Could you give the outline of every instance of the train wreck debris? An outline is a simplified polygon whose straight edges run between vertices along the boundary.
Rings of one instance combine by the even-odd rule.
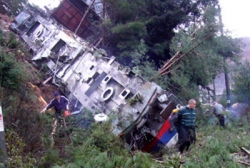
[[[19,33],[24,42],[28,45],[33,55],[32,61],[39,66],[46,65],[49,69],[49,76],[54,84],[58,86],[63,93],[69,98],[71,111],[80,111],[83,109],[88,109],[96,113],[104,113],[95,117],[99,120],[104,116],[106,120],[111,114],[114,119],[112,121],[114,133],[125,139],[129,147],[135,149],[140,149],[147,152],[157,151],[165,146],[169,147],[176,144],[178,134],[174,131],[170,133],[170,123],[168,119],[172,111],[177,105],[182,103],[176,97],[168,91],[163,90],[160,86],[153,82],[147,81],[133,72],[129,67],[124,67],[116,61],[114,56],[108,56],[104,50],[99,49],[60,26],[50,18],[45,18],[38,13],[32,11],[32,8],[27,8],[19,14],[11,26],[12,30]]]

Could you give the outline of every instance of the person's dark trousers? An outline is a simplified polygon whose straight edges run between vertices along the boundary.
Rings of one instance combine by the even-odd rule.
[[[56,111],[55,114],[56,118],[59,123],[60,124],[61,124],[61,120],[62,118],[61,117],[62,111]]]
[[[180,142],[179,148],[179,152],[182,153],[183,153],[184,149],[188,150],[190,145],[195,142],[196,138],[195,131],[195,127],[189,127],[182,125],[179,128],[179,144]]]
[[[225,118],[222,114],[218,114],[217,117],[219,121],[221,126],[224,127],[225,127]]]

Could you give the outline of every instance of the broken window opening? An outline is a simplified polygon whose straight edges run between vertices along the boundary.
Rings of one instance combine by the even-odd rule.
[[[110,78],[112,77],[108,76],[103,80],[106,82],[109,80],[110,80]]]
[[[64,41],[60,39],[56,44],[51,50],[51,51],[56,53],[57,54],[59,52],[62,47],[66,45],[66,41],[65,43]]]
[[[103,80],[106,81],[110,80],[109,79],[109,77],[107,77]]]
[[[27,37],[28,35],[30,37],[33,32],[39,27],[40,24],[37,20],[31,27],[28,31],[27,33]]]
[[[104,94],[103,97],[105,98],[109,96],[111,94],[111,90],[107,90]]]
[[[90,70],[93,70],[94,66],[93,64],[90,68]]]
[[[95,80],[96,78],[97,80],[97,78],[100,74],[97,72],[96,71],[92,78]]]
[[[89,84],[92,79],[93,78],[88,78],[86,82],[87,83]]]
[[[120,94],[124,97],[129,93],[126,91],[124,91]]]
[[[29,50],[29,53],[34,54],[34,51],[31,47]]]
[[[123,89],[121,93],[119,95],[120,98],[123,99],[127,99],[131,92],[130,90],[125,88],[126,89]]]
[[[60,55],[59,61],[65,63],[66,63],[66,61],[68,57],[66,55],[62,55],[61,57]]]

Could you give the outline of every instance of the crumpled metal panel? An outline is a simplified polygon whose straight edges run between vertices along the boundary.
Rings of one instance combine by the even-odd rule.
[[[28,19],[32,16],[30,14],[24,11],[20,12],[20,13],[16,18],[15,16],[15,21],[18,26],[19,26],[24,23],[27,19]]]

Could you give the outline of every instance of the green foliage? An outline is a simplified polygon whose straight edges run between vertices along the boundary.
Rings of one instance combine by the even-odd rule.
[[[171,47],[171,52],[174,56],[178,51],[185,56],[180,61],[175,63],[169,73],[169,75],[162,79],[169,90],[171,90],[179,96],[187,100],[191,97],[199,97],[198,89],[198,85],[204,88],[210,84],[215,77],[217,75],[224,71],[224,59],[227,55],[225,53],[229,54],[227,58],[229,58],[232,60],[237,60],[237,54],[239,54],[241,50],[241,43],[237,39],[233,39],[227,36],[218,36],[218,33],[220,25],[216,18],[218,17],[219,13],[218,7],[216,1],[200,8],[204,11],[204,14],[199,16],[196,22],[190,23],[188,28],[184,29],[179,29],[175,36],[172,40]],[[229,46],[234,45],[233,48]]]
[[[137,102],[142,103],[144,98],[143,96],[138,93],[139,94],[137,94],[129,100],[129,103],[131,106],[137,103]]]
[[[19,144],[12,143],[14,148],[19,149],[14,153],[12,153],[11,157],[15,158],[15,162],[12,164],[18,164],[21,168],[32,164],[36,167],[79,167],[83,166],[87,168],[98,167],[136,167],[153,167],[157,168],[166,167],[178,167],[181,160],[176,154],[164,153],[161,163],[155,162],[155,161],[150,154],[139,152],[131,153],[126,149],[124,148],[123,143],[117,136],[113,134],[112,126],[110,122],[102,123],[97,123],[91,126],[91,128],[87,130],[76,128],[72,129],[72,132],[67,137],[71,140],[64,144],[65,137],[58,137],[55,139],[57,143],[52,149],[50,146],[51,140],[49,135],[51,130],[51,115],[39,115],[39,119],[37,123],[30,128],[34,129],[40,124],[43,129],[33,131],[29,130],[23,130],[34,136],[36,131],[42,133],[42,140],[39,144],[43,145],[43,149],[42,156],[39,157],[39,162],[25,152],[23,150],[31,145],[20,140],[25,139],[25,138],[13,132],[11,137],[15,137],[18,136],[20,141],[14,141]],[[238,122],[236,121],[228,124],[226,129],[222,129],[216,126],[212,126],[207,122],[198,121],[199,125],[204,124],[203,126],[199,126],[197,132],[197,142],[195,146],[191,145],[191,150],[184,158],[185,162],[182,167],[215,167],[219,165],[219,167],[240,167],[240,165],[234,161],[232,159],[230,154],[238,151],[236,146],[240,147],[243,146],[248,147],[250,136],[243,133],[249,129],[249,125],[245,122],[243,127],[238,127]],[[16,104],[18,100],[13,96],[8,99],[12,104]],[[13,127],[19,132],[18,127],[25,128],[20,122],[14,122],[17,127]],[[18,152],[19,150],[23,151],[23,156],[27,156],[27,158],[22,158],[21,162]],[[198,120],[209,120],[205,117],[201,118],[202,114],[198,112]],[[28,115],[20,116],[20,112],[11,115],[11,118],[17,114],[21,119]],[[26,123],[30,125],[27,121],[32,120],[31,118],[26,119]],[[6,119],[9,121],[8,116]],[[176,150],[173,151],[177,154]],[[13,111],[13,109],[8,110]]]
[[[199,1],[197,2],[189,0],[182,0],[178,1],[172,0],[167,1],[157,0],[150,1],[132,0],[125,1],[123,0],[107,0],[105,4],[109,7],[106,10],[111,20],[103,22],[106,29],[105,41],[109,44],[107,48],[108,51],[112,51],[112,54],[116,55],[119,61],[128,66],[134,58],[134,56],[129,54],[134,51],[140,44],[141,39],[145,40],[145,43],[148,48],[147,54],[158,65],[163,60],[170,57],[169,52],[170,42],[174,34],[173,29],[182,24],[188,25],[189,21],[194,19],[190,16],[197,17],[203,12],[200,8],[200,6],[206,6],[210,3]],[[215,2],[210,0],[207,2]]]
[[[20,63],[19,63],[16,61],[14,56],[10,54],[5,54],[1,48],[0,49],[0,85],[5,88],[12,89],[16,90],[20,88],[26,78],[26,74],[24,72],[23,65]]]
[[[54,150],[47,153],[45,155],[41,160],[40,167],[46,166],[57,167],[79,167],[83,166],[87,168],[98,167],[105,167],[109,168],[118,167],[139,167],[137,168],[146,167],[162,167],[161,165],[156,163],[152,160],[150,155],[146,153],[138,152],[132,154],[124,148],[120,138],[116,136],[112,133],[112,127],[111,123],[107,122],[102,124],[98,123],[94,124],[89,130],[74,129],[71,135],[70,134],[73,143],[71,143],[65,147],[67,157],[63,160],[67,163],[62,163],[59,153]]]
[[[233,167],[243,167],[233,160],[230,155],[236,152],[240,152],[237,147],[248,146],[249,142],[249,135],[245,135],[243,131],[248,131],[249,127],[248,123],[245,123],[243,128],[239,128],[238,122],[234,122],[236,123],[232,125],[227,125],[227,129],[223,129],[216,126],[207,125],[202,127],[198,129],[198,140],[195,146],[192,146],[192,150],[188,153],[186,157],[185,156],[186,161],[183,167]]]
[[[124,25],[123,24],[119,24],[112,28],[112,33],[119,34],[120,34],[119,38],[127,38],[131,35],[136,35],[140,39],[146,34],[145,25],[143,22],[137,21],[135,22],[131,22]],[[121,47],[123,47],[122,45]]]
[[[146,45],[144,40],[140,40],[140,44],[136,47],[134,51],[129,54],[132,55],[133,55],[133,60],[132,60],[130,65],[133,66],[133,71],[135,74],[143,76],[145,79],[150,80],[157,72],[155,67],[156,67],[155,63],[154,62],[150,60],[149,56],[147,55],[148,49],[147,45]]]
[[[138,1],[108,0],[107,2],[110,19],[103,24],[107,27],[106,41],[110,42],[108,50],[117,56],[119,61],[128,66],[133,67],[133,72],[149,80],[156,76],[159,65],[164,62],[177,52],[180,51],[180,54],[186,54],[182,60],[174,64],[169,75],[155,79],[156,83],[173,92],[184,99],[190,99],[190,97],[199,97],[198,86],[207,87],[212,81],[216,75],[224,71],[223,67],[224,65],[223,58],[229,58],[235,61],[237,58],[236,54],[240,53],[242,44],[239,40],[226,36],[218,36],[221,26],[218,21],[219,13],[218,1],[200,1],[196,2],[192,1],[162,1],[158,0],[150,1]],[[201,45],[193,49],[197,44]]]
[[[8,155],[8,163],[9,167],[29,168],[34,167],[34,166],[36,162],[36,159],[31,156],[31,154],[24,153],[24,148],[26,144],[24,143],[22,139],[15,131],[11,130],[6,130],[6,143]]]
[[[36,77],[32,75],[33,71],[31,65],[27,66],[22,62],[24,54],[28,53],[13,33],[4,33],[0,30],[0,93],[1,91],[0,98],[2,105],[6,134],[6,139],[8,151],[8,162],[10,167],[35,167],[41,155],[40,151],[44,148],[40,132],[46,137],[50,133],[51,125],[51,121],[47,122],[46,116],[40,116],[37,112],[40,107],[37,105],[40,103],[37,97],[37,93],[32,89],[36,87],[31,83]]]
[[[5,38],[4,33],[0,28],[0,45],[3,46],[5,45],[6,37]]]
[[[250,121],[246,119],[247,117],[243,120],[235,118],[230,118],[230,114],[226,114],[226,128],[223,128],[216,124],[211,122],[211,118],[212,119],[216,117],[210,112],[205,113],[201,111],[208,107],[202,107],[204,108],[197,111],[197,122],[198,128],[196,129],[197,133],[196,136],[197,140],[195,145],[191,145],[191,150],[184,153],[184,157],[181,159],[185,161],[183,167],[233,167],[240,167],[244,166],[236,162],[231,156],[236,153],[241,154],[240,147],[244,147],[249,148],[249,135],[245,133],[249,130],[249,123]]]
[[[18,41],[14,33],[7,33],[7,35],[3,34],[2,30],[0,30],[0,43],[3,47],[0,47],[0,86],[9,89],[13,90],[17,90],[24,86],[23,85],[23,84],[25,80],[29,77],[28,74],[30,73],[25,73],[25,68],[22,62],[18,62],[15,56],[18,55],[23,54],[20,49],[21,49],[22,45]]]
[[[59,156],[60,151],[56,149],[49,149],[46,153],[41,159],[40,162],[39,167],[52,167],[55,163],[59,164],[59,163],[63,164],[64,163],[63,158],[62,160]]]
[[[6,131],[6,137],[8,156],[8,162],[11,167],[35,167],[40,160],[40,157],[43,155],[42,150],[50,148],[51,140],[49,136],[51,132],[51,126],[52,120],[51,116],[47,115],[40,115],[37,108],[41,108],[36,105],[40,103],[35,97],[33,91],[29,90],[26,88],[21,88],[18,92],[14,91],[10,91],[4,88],[1,88],[1,98],[4,120],[5,127]]]
[[[8,37],[7,44],[6,44],[8,48],[13,49],[14,49],[21,45],[21,43],[17,40],[16,35],[12,32],[11,31],[8,35]]]
[[[229,58],[234,61],[238,61],[240,59],[235,59],[238,58],[234,56],[237,54],[240,54],[242,52],[241,48],[245,46],[244,45],[241,41],[240,39],[235,39],[229,36],[220,36],[216,38],[216,43],[215,48],[216,48],[219,55],[225,58]]]
[[[250,97],[249,98],[250,92],[250,63],[246,61],[247,62],[245,62],[241,64],[236,67],[233,76],[234,83],[233,86],[233,92],[236,96],[237,94],[237,100],[242,102],[247,101],[248,101]]]

